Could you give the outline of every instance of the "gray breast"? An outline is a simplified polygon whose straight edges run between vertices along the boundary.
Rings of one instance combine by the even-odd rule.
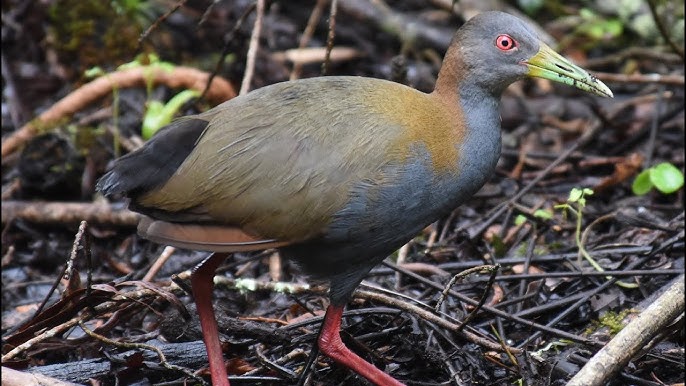
[[[351,293],[370,269],[417,234],[425,227],[453,210],[474,194],[490,178],[500,154],[500,130],[497,99],[487,96],[483,98],[469,98],[481,102],[461,107],[471,121],[464,143],[458,149],[459,158],[457,168],[451,172],[435,172],[429,152],[422,144],[412,147],[406,163],[386,165],[374,180],[360,182],[352,188],[347,205],[335,214],[334,218],[321,237],[283,249],[284,255],[295,259],[307,273],[315,277],[328,278],[331,284],[330,296],[334,304],[344,304]]]

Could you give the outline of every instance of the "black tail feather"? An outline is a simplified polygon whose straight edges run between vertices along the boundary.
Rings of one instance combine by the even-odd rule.
[[[110,171],[103,176],[96,185],[96,189],[107,196],[120,195],[132,198],[156,188],[162,185],[170,178],[192,151],[198,139],[208,125],[208,121],[197,118],[183,118],[173,122],[162,129],[141,148],[118,159]]]

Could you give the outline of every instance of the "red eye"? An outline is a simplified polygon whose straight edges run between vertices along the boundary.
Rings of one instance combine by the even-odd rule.
[[[496,47],[503,51],[509,51],[516,48],[518,44],[512,37],[506,34],[500,34],[496,39]]]

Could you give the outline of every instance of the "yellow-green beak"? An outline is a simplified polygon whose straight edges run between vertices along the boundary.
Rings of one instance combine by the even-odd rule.
[[[561,83],[604,97],[613,97],[612,91],[603,83],[583,69],[577,66],[553,50],[548,46],[541,42],[539,52],[529,59],[522,63],[528,67],[528,76],[542,78]]]

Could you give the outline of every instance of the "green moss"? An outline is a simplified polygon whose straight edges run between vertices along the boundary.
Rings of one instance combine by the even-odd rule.
[[[96,65],[116,65],[129,60],[138,52],[138,39],[143,30],[145,18],[146,2],[142,1],[120,0],[105,1],[99,0],[59,0],[52,3],[49,9],[49,15],[50,25],[48,31],[48,42],[54,48],[65,67],[76,70],[76,74],[81,74],[85,70]]]
[[[613,336],[623,329],[625,325],[624,321],[628,314],[636,312],[632,309],[627,309],[619,312],[615,312],[609,311],[600,316],[599,320],[593,322],[593,326],[588,329],[585,333],[589,334],[600,329],[606,328]]]

